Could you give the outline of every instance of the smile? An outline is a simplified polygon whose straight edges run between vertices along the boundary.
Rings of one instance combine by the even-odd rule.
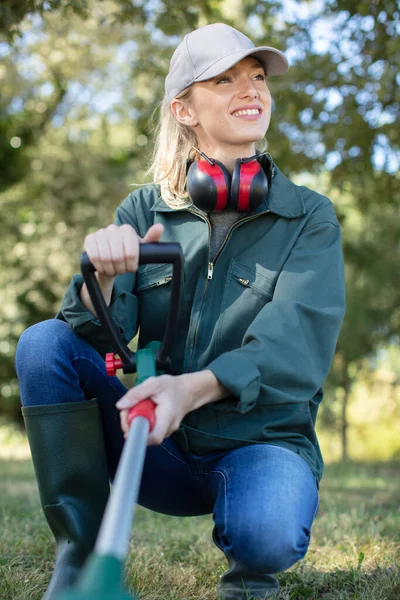
[[[261,114],[261,110],[259,109],[247,109],[243,110],[240,110],[233,113],[231,114],[236,117],[251,116],[251,117],[258,116]]]

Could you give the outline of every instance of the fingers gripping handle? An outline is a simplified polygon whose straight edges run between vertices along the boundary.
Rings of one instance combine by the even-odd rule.
[[[168,317],[164,337],[157,358],[157,368],[161,370],[167,370],[169,366],[169,353],[172,343],[177,323],[179,312],[181,285],[181,280],[183,268],[183,254],[180,244],[171,242],[155,242],[153,243],[141,243],[139,249],[139,264],[156,263],[173,263],[173,269],[172,285]],[[81,256],[81,269],[89,294],[98,317],[113,344],[114,350],[121,357],[123,369],[125,373],[136,371],[135,358],[134,354],[123,341],[119,330],[112,318],[103,296],[95,274],[95,268],[85,251]],[[114,369],[120,368],[120,362],[110,365],[110,375],[115,374]]]
[[[150,432],[153,430],[155,423],[155,414],[156,404],[152,401],[148,399],[145,399],[129,409],[127,418],[129,428],[134,418],[141,416],[146,418],[149,422]]]

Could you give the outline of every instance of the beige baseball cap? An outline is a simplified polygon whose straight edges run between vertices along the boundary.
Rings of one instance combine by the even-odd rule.
[[[165,85],[166,95],[169,102],[186,88],[195,82],[203,81],[213,78],[227,70],[247,56],[254,56],[260,61],[264,68],[267,76],[280,75],[288,72],[289,64],[283,53],[272,47],[267,46],[255,47],[254,43],[246,36],[237,30],[223,23],[215,23],[198,28],[186,35],[176,49],[171,59],[169,72],[166,78]]]

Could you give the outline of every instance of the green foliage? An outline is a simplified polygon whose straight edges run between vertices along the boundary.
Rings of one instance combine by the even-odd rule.
[[[290,176],[308,174],[310,184],[333,199],[342,224],[348,293],[348,309],[328,387],[328,401],[321,406],[322,422],[337,424],[343,397],[334,390],[351,390],[367,358],[375,355],[377,348],[397,341],[400,329],[399,240],[398,118],[400,105],[398,79],[399,49],[398,41],[399,9],[395,0],[371,1],[330,0],[323,6],[314,2],[292,3],[290,8],[280,0],[253,0],[243,3],[226,0],[163,1],[155,2],[120,0],[53,0],[17,3],[6,0],[0,8],[0,31],[5,41],[2,45],[0,137],[0,249],[3,257],[0,278],[0,368],[1,410],[19,418],[18,388],[13,366],[16,341],[26,326],[54,315],[71,274],[76,271],[85,234],[111,222],[117,204],[134,188],[130,185],[144,182],[151,149],[151,139],[172,51],[185,33],[198,26],[223,20],[248,34],[258,45],[267,44],[286,50],[292,67],[286,76],[269,80],[274,106],[267,144],[278,165]]]
[[[74,13],[83,18],[88,17],[88,4],[87,0],[25,0],[22,2],[16,2],[13,0],[2,0],[0,7],[0,32],[4,35],[8,37],[10,41],[21,35],[21,25],[24,19],[28,16],[35,13],[42,16],[51,11],[58,11],[61,16],[66,17]]]

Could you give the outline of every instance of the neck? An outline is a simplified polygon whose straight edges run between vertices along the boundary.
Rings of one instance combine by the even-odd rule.
[[[234,164],[236,159],[239,158],[249,157],[255,155],[256,151],[254,142],[238,147],[239,146],[234,146],[226,148],[216,147],[212,147],[205,144],[201,145],[199,149],[209,157],[217,160],[224,164],[230,173],[233,173]]]

